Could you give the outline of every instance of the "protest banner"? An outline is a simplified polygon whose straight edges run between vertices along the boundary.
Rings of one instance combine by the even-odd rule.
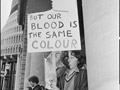
[[[72,5],[69,9],[65,10],[54,10],[54,9],[47,11],[43,12],[39,12],[28,14],[27,18],[28,18],[27,24],[28,28],[27,37],[28,42],[27,45],[27,51],[30,52],[41,52],[52,51],[75,50],[79,50],[81,49],[80,32],[79,24],[78,20],[77,5]]]

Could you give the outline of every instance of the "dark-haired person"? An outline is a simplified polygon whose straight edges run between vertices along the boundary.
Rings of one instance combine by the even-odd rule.
[[[44,90],[41,88],[43,87],[38,84],[39,82],[39,78],[36,76],[32,76],[28,79],[30,86],[32,86],[33,89],[31,90]]]
[[[62,61],[66,68],[64,72],[61,76],[58,77],[58,84],[57,84],[59,89],[57,90],[88,90],[87,75],[86,66],[85,57],[81,56],[81,52],[79,50],[77,51],[67,51],[63,52],[62,57],[61,56]]]

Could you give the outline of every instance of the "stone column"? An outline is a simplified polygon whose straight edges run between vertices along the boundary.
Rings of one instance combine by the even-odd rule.
[[[31,53],[27,53],[26,60],[25,73],[24,84],[24,90],[25,90],[25,88],[28,86],[29,82],[28,84],[28,79],[30,76],[31,64]]]
[[[118,64],[119,62],[119,45],[118,41],[119,27],[119,0],[82,0],[83,8],[84,25],[85,35],[86,52],[87,60],[88,78],[89,90],[118,90],[119,78]]]
[[[19,90],[19,80],[20,68],[20,55],[17,55],[17,60],[16,71],[15,84],[15,90]]]
[[[32,53],[31,56],[31,67],[30,76],[36,75],[37,77],[38,75],[39,81],[40,86],[41,85],[45,85],[45,73],[44,69],[45,71],[44,66],[44,53],[42,52],[38,53]]]

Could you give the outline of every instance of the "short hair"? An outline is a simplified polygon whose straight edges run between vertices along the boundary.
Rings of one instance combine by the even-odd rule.
[[[78,66],[79,68],[83,67],[84,64],[86,64],[86,58],[85,58],[83,54],[82,56],[81,50],[72,50],[71,52],[73,56],[75,56],[78,60],[79,64],[78,62]],[[63,64],[69,68],[68,63],[69,65],[68,60],[68,51],[63,51],[61,56],[61,60],[63,63]]]
[[[32,76],[27,80],[30,82],[37,83],[38,85],[39,81],[39,78],[36,76]]]

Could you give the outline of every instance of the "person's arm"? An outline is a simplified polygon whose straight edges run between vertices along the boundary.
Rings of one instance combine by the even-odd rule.
[[[83,72],[82,78],[81,81],[82,79],[80,87],[81,89],[79,90],[88,90],[88,86],[87,75],[87,71],[86,70],[84,71]]]
[[[53,86],[53,89],[51,90],[60,90],[57,86]]]

